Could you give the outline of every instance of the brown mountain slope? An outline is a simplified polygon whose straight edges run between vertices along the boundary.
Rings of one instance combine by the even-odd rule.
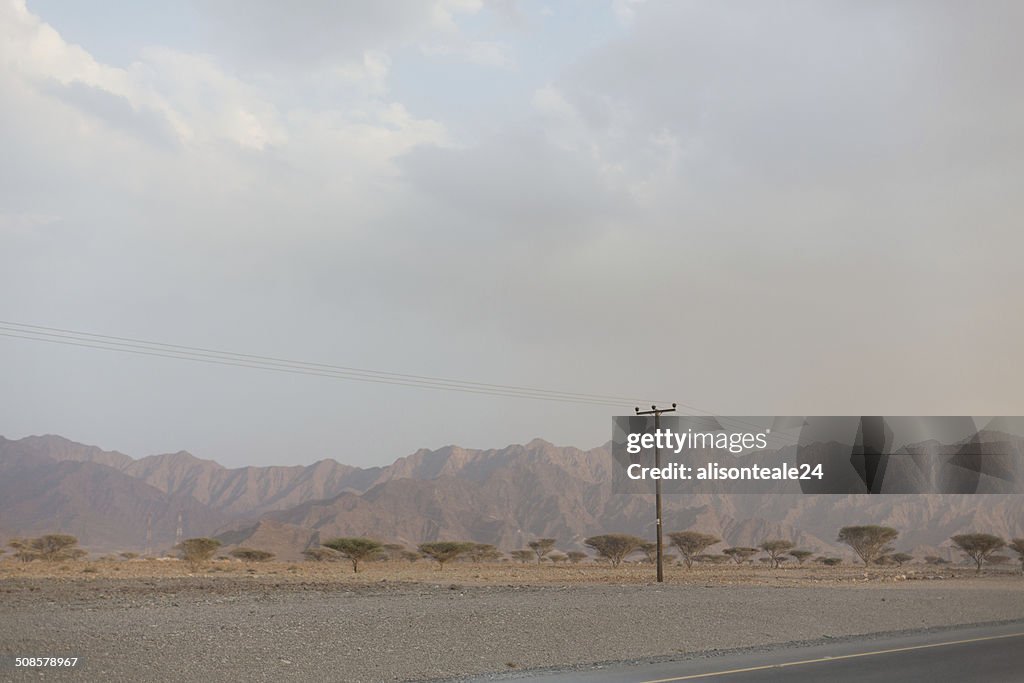
[[[12,454],[42,456],[58,461],[92,462],[120,469],[135,461],[132,457],[115,451],[104,451],[95,446],[83,445],[55,435],[28,436],[18,440],[8,440],[0,435],[0,457]]]
[[[185,451],[169,454],[153,455],[136,460],[126,455],[76,443],[58,436],[48,435],[27,437],[16,441],[0,438],[0,454],[13,453],[46,457],[59,461],[80,461],[107,465],[173,496],[189,497],[230,517],[247,516],[294,506],[308,500],[330,497],[346,490],[362,491],[372,485],[383,470],[379,468],[361,469],[326,459],[307,466],[283,466],[226,468],[214,461],[198,458]]]
[[[147,541],[147,523],[151,520],[154,549],[163,550],[173,546],[180,513],[185,536],[202,534],[227,522],[226,516],[188,497],[171,496],[111,467],[96,462],[71,460],[59,461],[38,455],[0,453],[0,520],[7,536],[33,535],[57,531],[76,535],[83,545],[93,551],[134,550],[145,549]]]
[[[540,440],[501,449],[473,450],[450,446],[432,451],[423,449],[384,468],[361,470],[326,460],[307,466],[228,469],[182,452],[136,460],[59,440],[54,448],[67,466],[74,462],[116,472],[122,478],[110,479],[100,488],[119,489],[150,484],[179,506],[193,505],[195,521],[211,520],[210,526],[193,525],[185,533],[230,533],[232,544],[271,543],[275,552],[297,554],[311,539],[342,535],[366,535],[413,545],[433,539],[456,539],[492,543],[508,551],[536,537],[556,537],[561,548],[579,547],[585,536],[618,530],[653,538],[653,497],[645,494],[614,494],[611,487],[611,458],[606,446],[586,451],[555,446]],[[665,496],[665,530],[696,528],[719,536],[732,545],[754,545],[769,537],[786,538],[817,552],[843,552],[834,540],[841,525],[883,523],[901,530],[899,549],[938,548],[953,534],[979,530],[1009,538],[1024,536],[1024,495],[947,496],[920,495],[835,496],[788,494],[752,495],[693,494]],[[0,498],[0,530],[51,529],[55,510],[67,509],[67,505],[40,492],[43,500],[16,519],[5,513],[7,503]],[[99,524],[88,500],[79,499],[74,510],[79,519]],[[30,440],[22,456],[39,459],[45,451],[38,440]],[[0,441],[0,453],[14,453],[21,442]],[[213,508],[222,516],[215,522],[199,512]],[[225,524],[228,515],[250,521]],[[137,527],[139,512],[127,509],[123,514],[134,517]],[[97,492],[96,503],[105,499]]]

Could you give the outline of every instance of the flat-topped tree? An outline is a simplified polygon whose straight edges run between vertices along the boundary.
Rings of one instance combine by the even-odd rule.
[[[716,536],[695,531],[680,531],[667,534],[670,541],[679,551],[687,568],[692,568],[693,560],[709,547],[721,542],[721,539]]]
[[[520,563],[525,564],[529,562],[534,558],[534,554],[532,550],[522,549],[514,550],[509,553],[512,558],[519,561]]]
[[[976,572],[980,572],[985,561],[995,552],[1006,546],[1005,540],[995,535],[979,533],[954,535],[951,540],[956,547],[970,557],[976,563]]]
[[[1022,574],[1024,574],[1024,538],[1014,538],[1008,545],[1009,549],[1018,554],[1020,561]]]
[[[474,543],[471,548],[466,552],[471,561],[478,564],[484,562],[493,562],[501,559],[504,554],[492,544]]]
[[[782,539],[771,539],[763,542],[759,546],[761,550],[768,554],[768,559],[772,567],[776,568],[780,566],[781,562],[785,561],[785,555],[793,549],[795,545],[793,542]]]
[[[847,526],[840,529],[837,540],[850,546],[867,567],[878,557],[889,552],[888,545],[897,539],[899,534],[897,530],[889,527],[874,525],[867,525],[863,526]]]
[[[587,557],[587,553],[577,550],[573,550],[566,553],[568,559],[570,563],[574,564],[578,564]]]
[[[333,562],[342,559],[340,553],[334,550],[320,546],[308,548],[303,551],[303,554],[308,561],[319,562]]]
[[[618,567],[624,558],[642,546],[647,541],[638,537],[626,534],[613,533],[590,537],[584,540],[584,545],[593,549],[599,556],[608,560],[613,567]]]
[[[180,553],[181,559],[189,563],[193,571],[197,570],[204,564],[212,558],[217,549],[221,546],[221,542],[216,539],[204,537],[184,539],[177,547]]]
[[[39,557],[32,549],[30,539],[16,538],[8,541],[8,546],[14,550],[13,557],[22,562],[27,563]]]
[[[804,564],[805,561],[813,555],[813,552],[807,550],[797,549],[789,552],[790,556],[797,560],[800,565]]]
[[[759,548],[743,547],[731,547],[723,550],[721,554],[728,556],[737,564],[741,564],[760,552]]]
[[[266,562],[273,558],[275,554],[271,552],[262,550],[244,547],[240,547],[232,550],[227,554],[246,563],[257,562]]]
[[[321,545],[336,551],[343,557],[351,561],[354,573],[358,572],[359,563],[363,561],[368,560],[380,552],[383,546],[380,542],[371,539],[360,537],[341,537],[326,541]]]
[[[37,538],[28,539],[28,546],[35,555],[44,561],[55,562],[70,559],[76,559],[84,555],[85,551],[76,547],[79,540],[74,536],[66,534],[47,534]]]
[[[902,567],[904,563],[912,561],[914,559],[913,555],[903,552],[897,552],[888,556],[898,567]]]
[[[526,545],[536,554],[537,562],[539,565],[543,558],[554,549],[556,539],[550,538],[542,538],[531,541]]]
[[[467,542],[443,541],[436,541],[422,544],[417,548],[422,555],[432,558],[439,563],[439,569],[443,569],[445,563],[462,555],[470,551],[474,544]]]

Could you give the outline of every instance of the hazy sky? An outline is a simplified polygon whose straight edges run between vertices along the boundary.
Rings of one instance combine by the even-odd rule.
[[[177,3],[0,0],[0,319],[389,371],[682,401],[723,414],[1024,414],[1024,230],[1024,45],[1020,2],[568,2],[199,0]],[[228,465],[308,463],[326,456],[357,465],[382,464],[424,446],[499,447],[537,437],[588,448],[610,439],[613,409],[359,383],[110,353],[0,337],[0,434],[10,438],[51,432],[136,456],[185,449]]]

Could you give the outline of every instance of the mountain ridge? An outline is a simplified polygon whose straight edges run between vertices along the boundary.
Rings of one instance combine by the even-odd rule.
[[[0,437],[0,465],[11,479],[39,478],[47,467],[55,473],[47,480],[69,500],[40,497],[55,509],[21,503],[16,517],[6,497],[0,497],[0,534],[41,533],[53,519],[78,517],[83,546],[100,549],[140,549],[145,537],[138,515],[154,514],[154,546],[167,550],[173,543],[177,512],[182,512],[186,536],[218,534],[229,545],[263,545],[283,558],[298,559],[303,549],[330,536],[358,535],[411,545],[436,539],[473,540],[512,550],[537,537],[556,537],[561,548],[579,548],[586,536],[615,530],[653,538],[653,496],[645,493],[615,494],[611,487],[612,461],[608,444],[587,450],[556,446],[541,439],[496,449],[467,449],[456,446],[417,450],[385,467],[357,468],[327,458],[308,465],[228,468],[182,451],[136,459],[51,435],[12,441]],[[695,528],[718,535],[732,545],[754,545],[769,537],[786,538],[816,552],[844,553],[834,536],[842,524],[885,523],[901,530],[900,548],[950,556],[946,541],[951,534],[979,530],[1006,536],[1024,536],[1024,495],[939,496],[935,495],[834,496],[790,494],[706,494],[665,495],[665,529]],[[122,503],[90,506],[74,492],[84,479],[103,483],[126,500]],[[89,471],[87,477],[68,465],[75,462]]]

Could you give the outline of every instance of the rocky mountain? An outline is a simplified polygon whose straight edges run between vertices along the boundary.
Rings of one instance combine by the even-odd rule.
[[[69,533],[78,536],[86,546],[100,551],[146,549],[151,532],[154,549],[166,548],[173,544],[180,518],[184,533],[203,533],[226,524],[231,518],[189,497],[168,494],[110,466],[87,460],[57,460],[39,452],[19,453],[0,443],[0,533],[4,541],[15,536],[28,536],[51,532]]]
[[[473,450],[451,446],[432,451],[422,449],[384,468],[358,469],[326,459],[308,466],[228,468],[183,452],[137,459],[52,437],[33,437],[16,441],[0,440],[0,534],[36,533],[56,527],[79,536],[88,548],[142,548],[146,515],[154,514],[154,535],[168,548],[178,511],[186,521],[186,535],[219,533],[226,544],[265,548],[287,559],[299,558],[302,549],[331,536],[364,535],[411,545],[434,539],[462,539],[495,544],[508,551],[538,536],[556,537],[564,550],[579,546],[586,536],[616,530],[653,538],[653,495],[617,494],[612,491],[612,459],[607,446],[585,451],[538,440],[501,449]],[[952,534],[980,530],[1008,537],[1024,537],[1024,495],[887,495],[863,496],[707,493],[665,496],[665,530],[695,528],[718,535],[734,545],[754,545],[769,537],[782,537],[818,552],[844,552],[835,543],[837,528],[849,524],[881,523],[901,529],[900,549],[948,555],[941,547]]]
[[[223,514],[227,518],[257,515],[267,511],[290,507],[309,500],[331,496],[346,490],[362,491],[374,483],[383,468],[362,469],[341,464],[333,460],[322,460],[308,466],[286,466],[226,468],[214,461],[198,458],[185,451],[169,454],[153,455],[136,460],[126,455],[76,443],[59,436],[48,435],[27,437],[16,442],[0,438],[0,459],[7,453],[35,454],[61,461],[86,462],[105,465],[152,486],[169,495],[191,498]]]

